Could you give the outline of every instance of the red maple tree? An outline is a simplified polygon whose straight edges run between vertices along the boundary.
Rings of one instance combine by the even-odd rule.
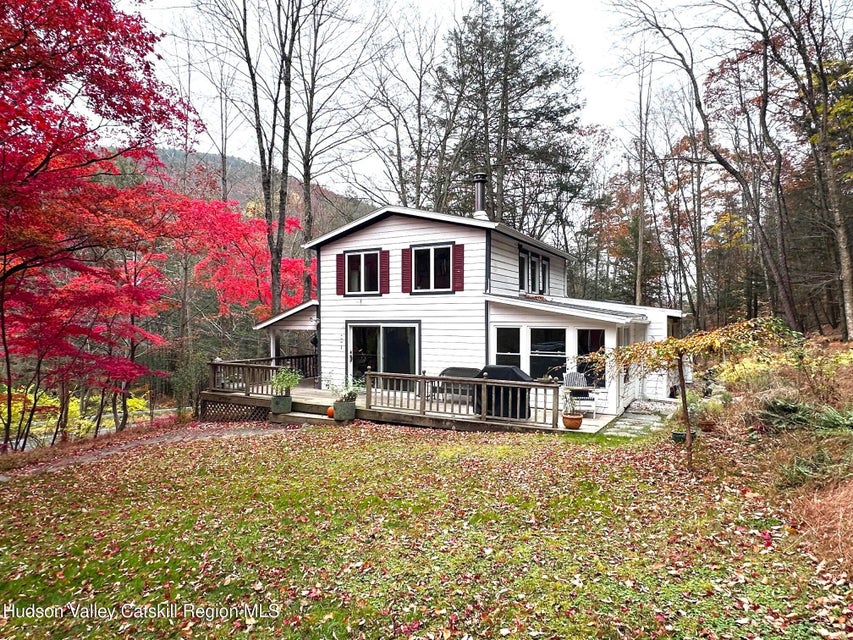
[[[145,185],[120,189],[103,177],[119,174],[114,160],[121,157],[139,159],[150,155],[156,136],[183,131],[191,115],[172,90],[155,77],[153,68],[155,37],[145,27],[143,18],[118,11],[110,0],[27,0],[0,5],[0,232],[0,345],[3,357],[3,447],[10,445],[13,387],[36,378],[42,383],[60,383],[63,375],[86,375],[86,369],[104,371],[113,380],[128,380],[140,374],[126,351],[115,350],[119,337],[133,331],[124,319],[136,317],[157,293],[138,282],[129,285],[115,269],[129,265],[115,252],[143,250],[153,226]],[[95,284],[108,284],[109,292]]]

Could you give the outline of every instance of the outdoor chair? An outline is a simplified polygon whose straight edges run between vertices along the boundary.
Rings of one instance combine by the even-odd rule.
[[[594,388],[589,382],[586,377],[582,372],[574,371],[567,371],[563,377],[563,384],[565,388],[564,395],[570,395],[575,407],[584,412],[591,412],[594,420],[596,416],[596,400],[594,396],[591,392]]]

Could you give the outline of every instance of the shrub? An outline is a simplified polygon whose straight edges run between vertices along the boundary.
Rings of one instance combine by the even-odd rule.
[[[774,375],[778,364],[762,359],[747,357],[739,361],[725,361],[719,364],[716,368],[718,378],[730,388],[736,391],[745,393],[762,391],[771,388],[774,382]]]
[[[834,404],[840,400],[837,379],[839,370],[853,363],[853,354],[850,350],[840,351],[833,351],[812,341],[805,341],[799,345],[785,352],[784,364],[790,366],[793,371],[791,377],[795,387],[808,391],[811,397],[817,402],[823,404]]]
[[[749,357],[736,361],[724,361],[715,367],[719,379],[735,391],[747,394],[788,386],[801,391],[810,400],[819,404],[836,405],[846,396],[843,381],[849,378],[849,370],[853,368],[853,353],[850,349],[836,350],[811,340],[803,340],[787,349],[779,351],[773,359]]]
[[[829,430],[836,430],[853,429],[853,411],[841,412],[830,406],[826,406],[815,414],[815,426],[820,429]]]
[[[12,410],[12,424],[16,425],[25,420],[34,403],[38,403],[33,418],[33,425],[30,432],[30,440],[48,444],[53,433],[60,410],[60,399],[49,391],[42,391],[35,395],[32,389],[17,389],[13,395]],[[83,437],[92,434],[95,428],[95,421],[93,417],[97,410],[95,395],[89,397],[86,406],[82,407],[78,397],[72,395],[69,400],[67,433],[73,437]],[[127,402],[130,415],[148,411],[148,403],[144,397],[138,397],[131,394]],[[107,406],[101,421],[102,427],[111,427],[113,423],[112,414]],[[0,414],[5,420],[5,407],[0,406]]]
[[[814,411],[811,406],[797,400],[777,396],[768,398],[764,403],[763,407],[757,413],[756,417],[768,432],[780,432],[800,428],[813,423],[814,417]]]

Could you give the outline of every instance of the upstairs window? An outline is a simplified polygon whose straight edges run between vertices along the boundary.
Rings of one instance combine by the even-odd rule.
[[[413,248],[413,291],[446,291],[451,289],[451,246],[441,247]]]
[[[549,258],[530,251],[529,250],[520,248],[519,253],[519,290],[523,292],[545,295],[550,294],[550,262]]]
[[[347,282],[346,293],[379,293],[379,251],[376,252],[371,252],[352,254],[347,254]]]
[[[337,281],[337,295],[371,295],[389,293],[389,251],[369,250],[368,251],[350,252],[336,255]]]
[[[464,244],[449,244],[447,245],[421,246],[404,249],[402,253],[402,289],[404,293],[436,293],[464,291]]]

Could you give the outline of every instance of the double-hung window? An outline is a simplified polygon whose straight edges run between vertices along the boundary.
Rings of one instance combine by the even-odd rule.
[[[496,330],[496,351],[495,364],[521,367],[521,331],[519,327],[498,327]]]
[[[544,376],[551,376],[561,379],[565,371],[566,357],[566,328],[530,328],[530,375],[536,378]]]

